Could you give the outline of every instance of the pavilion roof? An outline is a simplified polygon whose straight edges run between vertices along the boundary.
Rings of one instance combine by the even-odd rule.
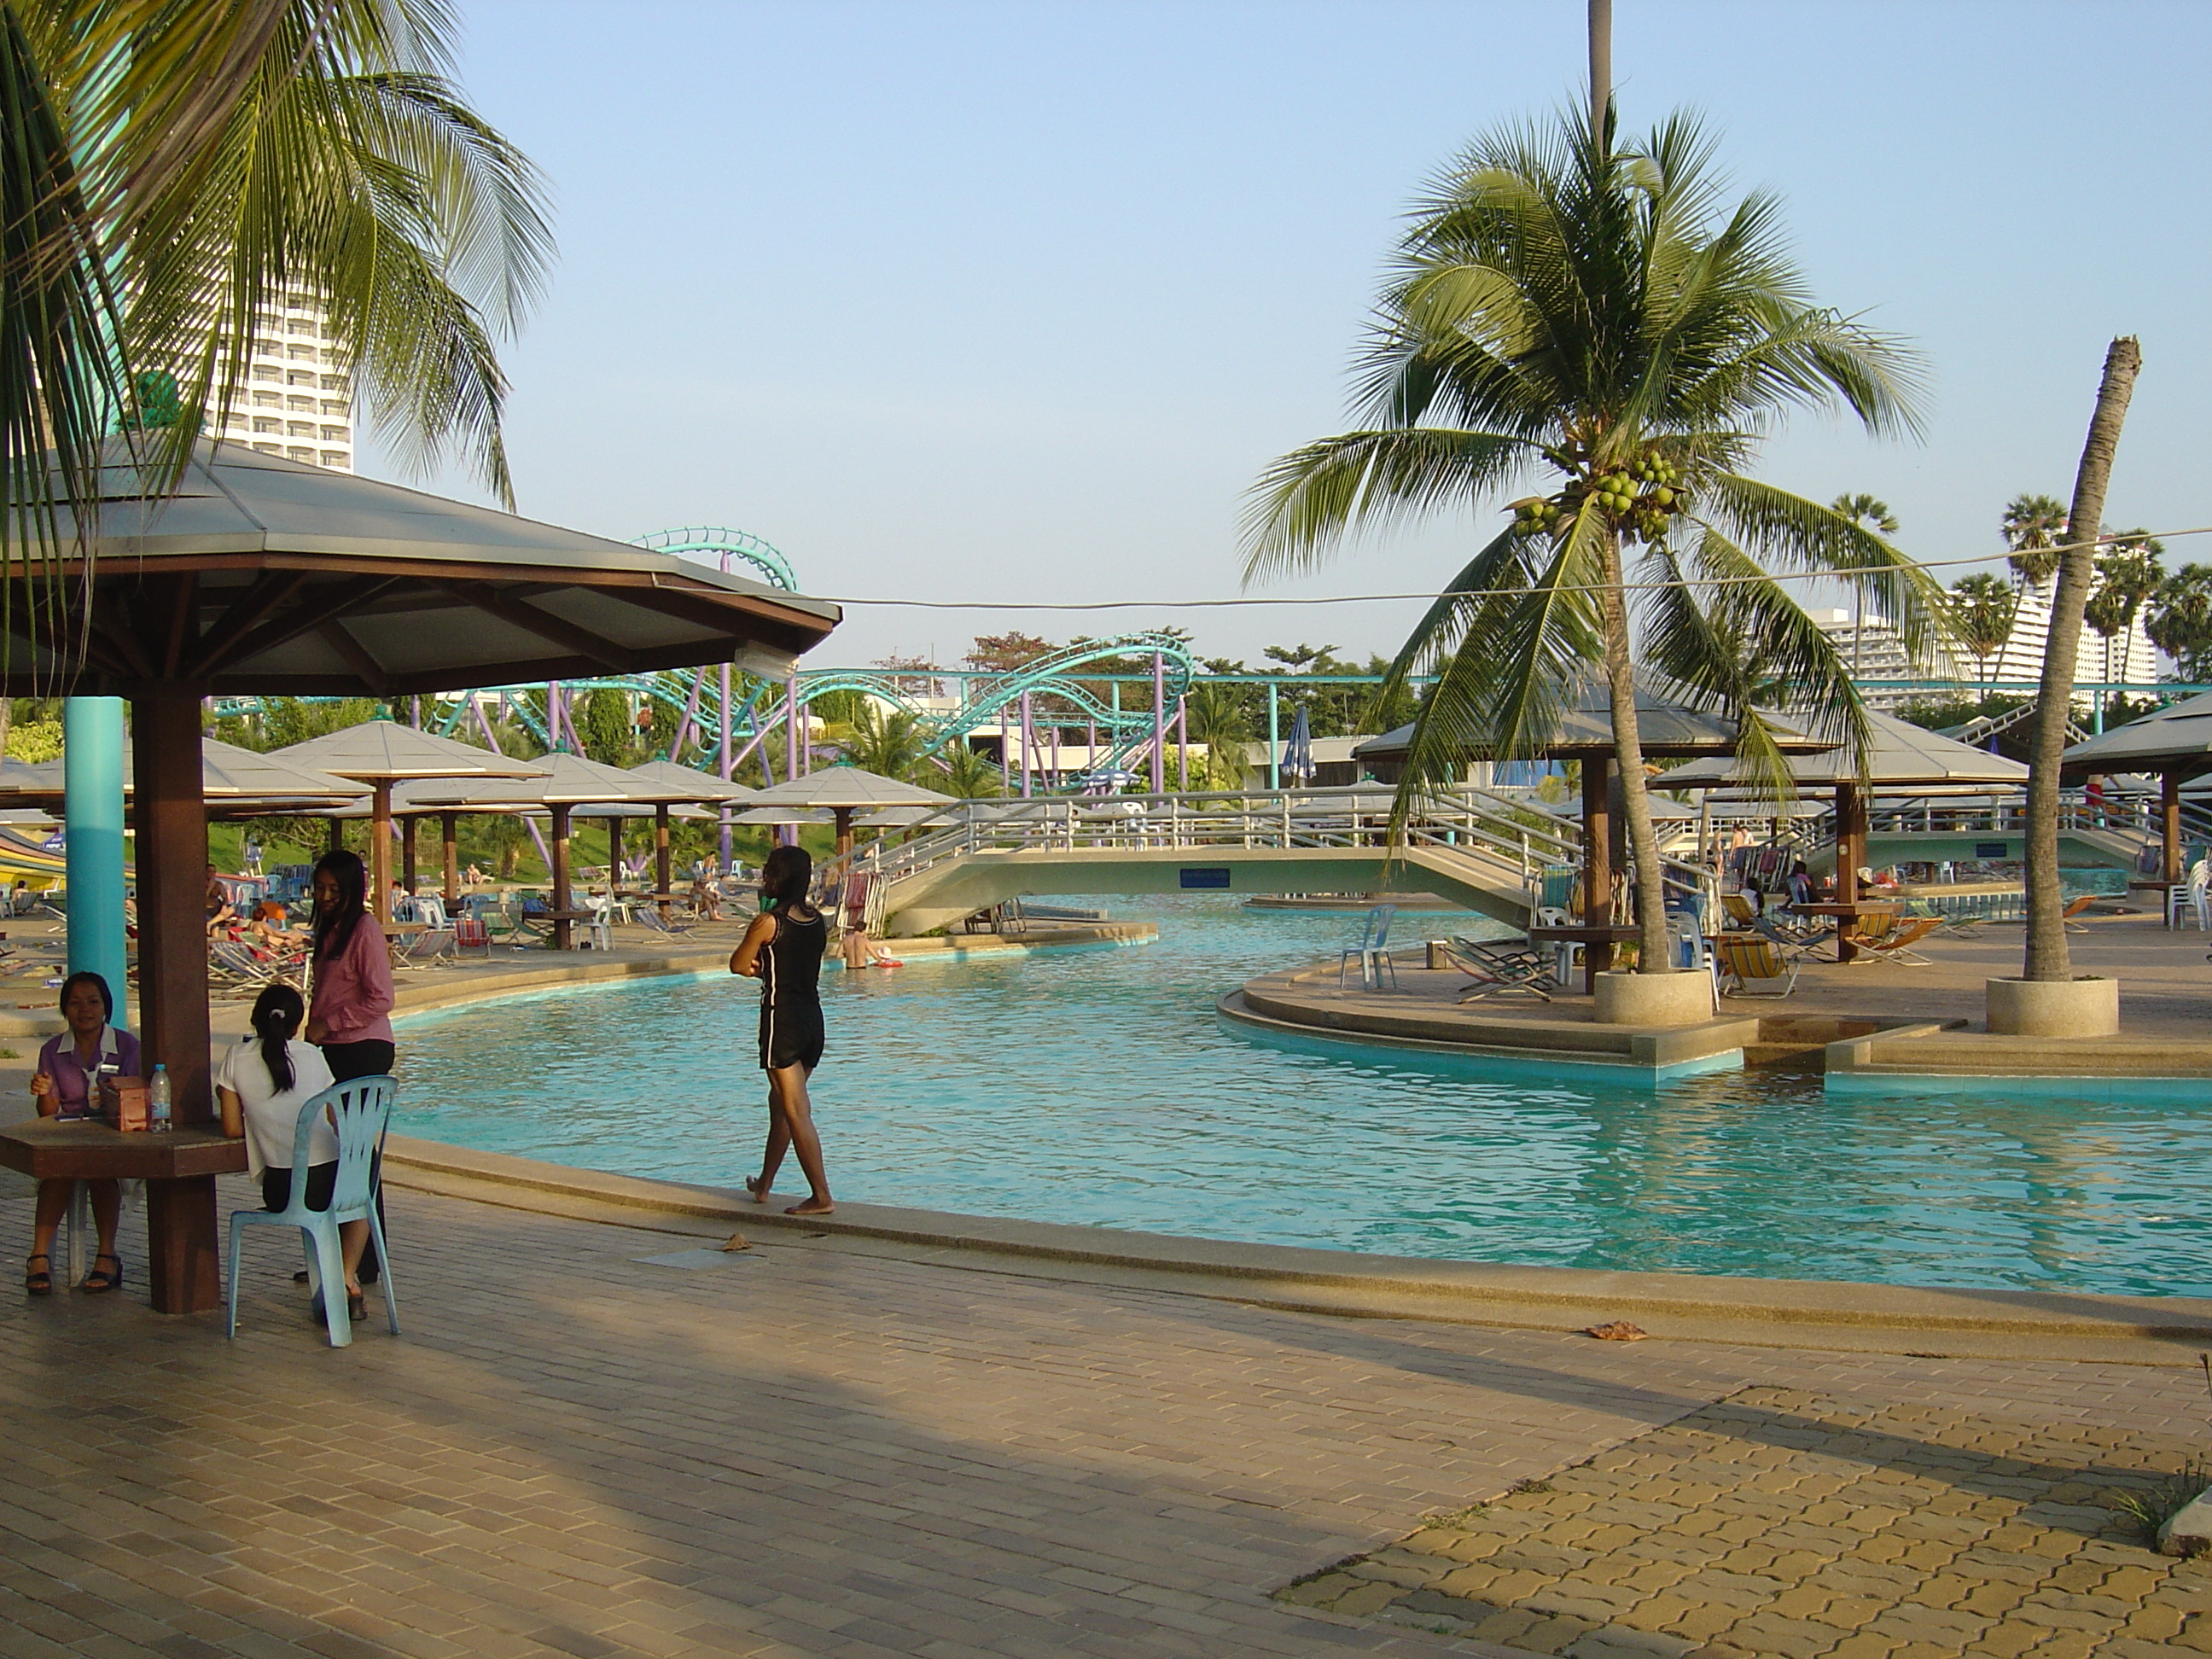
[[[757,791],[751,798],[754,805],[766,806],[802,806],[845,810],[860,810],[914,805],[951,805],[957,798],[851,766],[833,766]]]
[[[666,760],[656,760],[628,769],[632,775],[664,788],[682,788],[697,792],[680,797],[687,802],[707,803],[752,799],[758,792],[747,786]]]
[[[1644,754],[1651,758],[1734,754],[1738,742],[1738,724],[1724,714],[1698,708],[1689,690],[1648,671],[1638,675],[1635,701]],[[1539,757],[1560,759],[1613,752],[1609,690],[1604,679],[1592,673],[1580,683],[1563,711],[1552,739],[1537,748]],[[1410,723],[1354,746],[1352,757],[1362,761],[1401,759],[1409,750],[1414,726]],[[1816,751],[1837,748],[1837,739],[1817,736],[1792,721],[1769,720],[1778,744],[1786,753]],[[1468,758],[1489,758],[1474,753]]]
[[[358,780],[390,781],[477,777],[514,778],[542,775],[545,769],[539,762],[518,759],[387,720],[374,719],[272,751],[274,757]]]
[[[1816,787],[1863,781],[1873,786],[2024,785],[2029,774],[2027,766],[1887,714],[1869,710],[1866,715],[1872,739],[1863,775],[1849,746],[1788,757],[1792,778],[1801,786]],[[1751,769],[1730,756],[1694,759],[1652,780],[1654,788],[1675,789],[1747,785],[1758,781]]]
[[[202,738],[204,798],[218,811],[264,803],[294,811],[307,811],[319,804],[343,805],[369,793],[366,785],[290,760],[277,753],[259,753],[210,738]],[[46,800],[59,805],[65,794],[64,761],[60,757],[36,763],[10,763],[0,769],[0,799]],[[126,746],[122,759],[125,793],[133,793],[135,781],[132,751]]]
[[[2070,746],[2063,752],[2063,770],[2073,775],[2136,771],[2177,772],[2188,776],[2212,770],[2212,693],[2205,693],[2156,711]]]

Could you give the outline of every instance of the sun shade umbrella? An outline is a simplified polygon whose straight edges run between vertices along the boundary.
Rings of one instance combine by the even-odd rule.
[[[392,697],[512,684],[729,663],[778,680],[838,623],[838,607],[659,552],[230,446],[199,445],[173,489],[135,464],[118,439],[100,480],[100,517],[81,527],[62,509],[52,560],[14,538],[9,547],[7,696],[51,695],[55,687],[130,698],[137,772],[143,1053],[168,1069],[179,1130],[199,1129],[212,1118],[204,894],[205,808],[198,758],[202,698],[228,694]],[[213,1156],[197,1137],[180,1134],[131,1172],[161,1165],[148,1188],[153,1305],[164,1311],[197,1311],[220,1300]],[[27,1172],[42,1154],[1,1136],[8,1157]]]
[[[210,738],[202,738],[202,793],[207,803],[228,811],[270,811],[307,812],[360,800],[371,793],[366,785],[314,768],[291,763],[277,755],[256,752]],[[65,794],[64,762],[58,759],[33,763],[10,763],[0,769],[0,800],[35,800],[60,805]],[[123,763],[125,794],[135,794],[135,765],[127,753]]]
[[[629,769],[633,775],[673,790],[684,789],[683,801],[698,804],[713,804],[726,809],[731,802],[751,799],[756,792],[744,785],[665,760],[657,760]],[[655,807],[655,879],[657,900],[665,918],[672,898],[672,868],[668,807]]]
[[[850,766],[834,766],[761,790],[752,798],[757,806],[802,806],[828,809],[833,815],[836,829],[836,852],[840,858],[852,851],[854,816],[858,812],[889,807],[955,805],[957,798]]]
[[[2181,882],[2180,785],[2212,770],[2212,694],[2203,694],[2167,707],[2070,746],[2063,754],[2063,775],[2070,778],[2129,772],[2155,773],[2160,780],[2164,882],[2170,886]]]
[[[1316,772],[1308,709],[1301,702],[1296,708],[1291,727],[1280,762],[1280,776],[1295,784],[1303,785],[1310,781]]]

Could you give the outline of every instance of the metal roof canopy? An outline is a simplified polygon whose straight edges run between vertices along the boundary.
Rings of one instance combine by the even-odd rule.
[[[2206,693],[2157,711],[2070,746],[2063,753],[2063,773],[2075,776],[2095,773],[2141,772],[2172,773],[2185,778],[2212,771],[2212,693]]]
[[[150,496],[153,483],[114,440],[105,474],[84,669],[72,689],[92,695],[169,678],[193,682],[206,694],[403,696],[484,685],[684,667],[724,660],[778,678],[840,620],[840,608],[662,553],[228,445],[198,444],[173,498]],[[8,615],[18,637],[4,682],[9,695],[46,693],[62,678],[67,647],[30,624],[33,606],[19,604]],[[64,558],[52,614],[82,621],[82,562]],[[49,586],[44,569],[9,572],[34,592]],[[75,529],[66,510],[61,514],[64,547]]]
[[[1872,735],[1867,770],[1862,775],[1850,748],[1834,748],[1820,752],[1790,756],[1788,767],[1795,781],[1802,786],[1828,787],[1840,781],[1857,781],[1876,787],[1960,784],[1985,787],[2003,784],[2026,785],[2029,769],[2022,763],[1980,750],[1890,715],[1868,709],[1866,715]],[[1728,756],[1695,759],[1653,778],[1653,788],[1671,790],[1747,785],[1757,781],[1740,762]]]

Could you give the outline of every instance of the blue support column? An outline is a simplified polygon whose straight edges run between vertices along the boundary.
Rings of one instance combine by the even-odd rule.
[[[105,696],[77,696],[64,701],[68,959],[70,970],[100,973],[115,997],[118,1024],[132,1025],[127,1006],[123,761],[125,736],[122,699]]]
[[[1278,791],[1281,787],[1280,776],[1281,746],[1279,717],[1279,686],[1272,678],[1267,684],[1268,728],[1268,788]]]

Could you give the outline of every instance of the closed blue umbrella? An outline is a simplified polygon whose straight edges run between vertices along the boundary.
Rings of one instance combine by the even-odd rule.
[[[1307,708],[1302,703],[1297,707],[1291,732],[1286,741],[1280,769],[1285,780],[1301,785],[1310,782],[1316,774],[1316,769],[1313,759],[1311,737]]]

